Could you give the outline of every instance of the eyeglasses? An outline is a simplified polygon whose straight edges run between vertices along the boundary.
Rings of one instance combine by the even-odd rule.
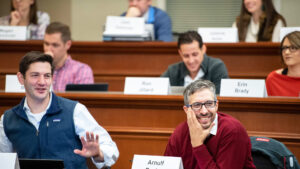
[[[207,101],[203,103],[199,102],[196,102],[190,105],[186,105],[187,107],[191,107],[193,111],[197,111],[201,110],[203,105],[208,109],[210,108],[214,108],[216,106],[216,102],[218,101],[214,101],[210,100],[211,101]]]
[[[281,48],[281,52],[285,52],[288,48],[290,52],[294,52],[298,50],[299,48],[295,46],[282,46]]]

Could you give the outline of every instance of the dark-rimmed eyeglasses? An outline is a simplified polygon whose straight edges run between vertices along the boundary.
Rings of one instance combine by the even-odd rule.
[[[204,107],[208,109],[210,108],[214,108],[216,106],[216,102],[218,101],[215,100],[209,100],[211,101],[207,101],[203,103],[199,102],[196,102],[190,105],[186,105],[187,107],[191,107],[193,111],[197,111],[201,110],[203,105],[206,106]]]
[[[290,52],[294,52],[298,50],[299,48],[295,46],[282,46],[281,48],[281,52],[285,52],[288,48]]]

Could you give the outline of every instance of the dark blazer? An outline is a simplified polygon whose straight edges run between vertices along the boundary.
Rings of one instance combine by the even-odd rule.
[[[229,78],[226,66],[225,65],[222,60],[208,56],[204,53],[204,58],[200,66],[203,71],[204,71],[204,75],[202,79],[209,80],[213,82],[215,84],[216,88],[216,93],[219,94],[220,92],[221,79],[224,78]],[[183,86],[184,84],[184,77],[190,73],[183,62],[179,62],[169,66],[167,70],[160,76],[163,77],[169,77],[170,79],[171,86]]]

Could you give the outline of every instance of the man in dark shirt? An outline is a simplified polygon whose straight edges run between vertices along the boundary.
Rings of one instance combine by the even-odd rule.
[[[206,46],[203,44],[201,36],[195,31],[189,31],[180,35],[178,41],[178,46],[177,44],[179,54],[182,58],[182,62],[180,62],[170,65],[166,71],[160,76],[165,77],[169,77],[170,79],[171,86],[186,86],[192,82],[198,79],[203,79],[212,81],[216,87],[216,93],[219,94],[220,90],[221,78],[229,78],[226,67],[222,60],[208,56],[206,54]]]

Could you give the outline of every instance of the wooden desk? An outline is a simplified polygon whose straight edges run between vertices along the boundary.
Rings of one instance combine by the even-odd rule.
[[[146,77],[144,76],[156,77],[160,76],[167,68],[171,64],[181,60],[178,54],[175,42],[92,42],[78,42],[74,41],[72,45],[70,52],[73,58],[88,64],[92,67],[96,82],[109,82],[109,91],[123,91],[124,83],[125,76],[131,76]],[[225,44],[209,43],[207,52],[209,56],[221,58],[225,63],[228,69],[230,78],[245,78],[249,79],[257,78],[264,79],[267,75],[271,71],[282,67],[279,51],[279,43],[231,43]],[[21,57],[26,53],[33,50],[37,50],[42,51],[42,41],[0,41],[0,89],[4,89],[4,82],[5,74],[15,74],[18,70],[18,64]]]
[[[155,96],[112,94],[108,93],[59,93],[58,95],[71,99],[76,100],[86,105],[94,117],[103,127],[107,129],[118,146],[120,153],[120,158],[113,168],[120,169],[127,169],[131,167],[131,160],[134,154],[162,155],[170,135],[178,124],[185,120],[185,115],[182,109],[183,103],[183,96]],[[219,110],[235,117],[244,125],[250,136],[265,136],[277,139],[282,142],[300,159],[300,99],[294,98],[242,98],[218,97],[219,102]],[[2,113],[7,109],[19,103],[24,94],[17,93],[0,93],[0,112]]]

